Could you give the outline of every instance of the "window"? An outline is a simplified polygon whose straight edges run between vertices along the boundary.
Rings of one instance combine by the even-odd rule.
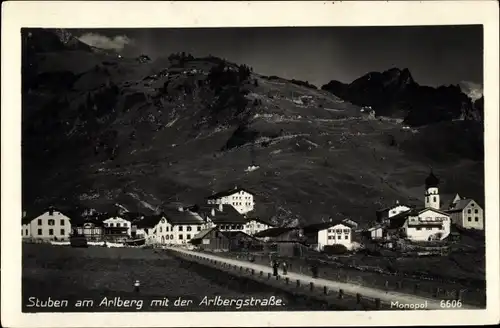
[[[121,227],[121,224],[119,223],[117,223],[117,227]]]
[[[54,233],[53,229],[49,229],[49,235],[53,235]]]
[[[330,240],[333,239],[333,236],[328,236],[329,241]]]
[[[190,226],[188,226],[187,229],[188,232],[192,230],[192,227]]]
[[[478,209],[475,209],[474,212],[475,213],[477,214],[478,213]]]
[[[468,213],[470,214],[471,213],[471,209],[468,209],[467,212]]]
[[[421,230],[421,227],[417,227],[416,230],[419,231]]]
[[[124,227],[128,227],[128,222],[124,222],[123,225]]]
[[[28,236],[28,229],[26,229],[26,234],[24,235]]]
[[[170,236],[170,239],[174,239],[174,235],[172,233]]]
[[[38,225],[42,225],[42,220],[40,219],[38,219]]]
[[[347,234],[345,237],[346,240],[350,238],[349,237]]]
[[[183,240],[183,236],[181,233],[179,236],[179,240]]]
[[[160,234],[162,231],[162,227],[160,225],[159,230]]]
[[[328,229],[328,233],[332,233],[333,231],[333,229]]]
[[[169,232],[169,228],[167,225],[165,228],[166,233],[167,232]]]
[[[166,235],[166,239],[168,240],[169,239],[169,235]]]
[[[42,229],[38,229],[37,233],[38,235],[42,235]]]
[[[53,219],[49,219],[48,222],[49,227],[50,226],[54,226],[55,224],[55,220]]]
[[[61,235],[65,235],[65,229],[61,229],[60,232]]]
[[[479,219],[476,215],[475,220],[476,223],[477,221],[478,223]]]
[[[339,234],[343,233],[342,232],[342,229],[336,229],[336,233]]]
[[[433,202],[436,202],[436,196],[433,196]]]
[[[476,205],[473,203],[470,205],[473,207]]]
[[[346,234],[350,233],[349,232],[349,229],[345,229],[342,231]]]
[[[236,225],[232,225],[231,228],[232,230],[236,229]]]
[[[114,227],[114,223],[109,223],[110,228],[111,227]]]
[[[427,227],[426,230],[432,230],[432,227]]]
[[[471,217],[466,218],[468,219],[468,222],[471,222]]]
[[[64,219],[60,219],[60,225],[64,225],[63,226],[65,225],[65,220]]]
[[[187,240],[190,240],[191,239],[191,235],[189,234],[187,234]]]
[[[178,229],[178,231],[183,231],[183,226],[179,226]]]
[[[338,235],[337,238],[338,239],[340,240],[342,236],[340,235]]]
[[[197,229],[197,231],[201,231],[201,226],[198,226]]]

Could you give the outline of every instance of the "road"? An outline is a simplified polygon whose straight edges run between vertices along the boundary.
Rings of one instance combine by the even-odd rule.
[[[300,273],[288,272],[287,276],[291,281],[298,280],[308,285],[311,281],[316,286],[325,286],[330,290],[338,291],[339,289],[343,290],[345,294],[355,295],[358,293],[364,297],[374,299],[379,298],[382,303],[390,304],[394,302],[405,305],[412,306],[424,304],[423,308],[429,310],[446,310],[441,305],[441,299],[432,299],[414,295],[382,290],[349,283],[340,282],[324,279],[311,277]],[[170,250],[186,254],[199,256],[204,258],[218,261],[233,265],[240,266],[258,271],[263,271],[265,274],[272,273],[272,268],[259,264],[222,257],[210,254],[202,253],[179,248],[169,247]],[[450,309],[479,309],[481,308],[468,305],[462,303],[460,308],[455,307]]]

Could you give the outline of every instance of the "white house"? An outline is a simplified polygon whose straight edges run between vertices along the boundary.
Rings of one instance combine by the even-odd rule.
[[[144,236],[148,243],[160,244],[167,245],[167,244],[182,245],[187,243],[199,232],[207,227],[208,227],[207,222],[198,214],[180,206],[178,209],[167,209],[162,214],[153,216],[147,217],[142,222],[138,222],[137,233],[137,238]]]
[[[129,237],[131,234],[131,226],[132,226],[130,221],[123,218],[119,216],[113,216],[103,221],[104,228],[126,228],[127,234]]]
[[[408,211],[412,208],[411,207],[403,204],[400,204],[398,200],[394,205],[381,209],[376,212],[377,217],[377,221],[382,222],[388,222],[388,220],[392,217],[404,212]]]
[[[274,227],[274,225],[259,218],[255,217],[256,218],[248,218],[246,223],[244,224],[243,229],[244,232],[249,235],[253,235],[261,231],[269,229],[273,227]]]
[[[212,205],[194,206],[191,210],[199,214],[206,223],[207,227],[209,228],[217,226],[220,231],[238,231],[245,232],[245,229],[249,230],[250,226],[248,224],[249,220],[242,214],[232,205],[219,203],[218,205]]]
[[[450,234],[451,222],[450,216],[445,212],[432,208],[425,208],[421,209],[414,209],[410,211],[404,212],[392,218],[389,227],[391,229],[396,229],[401,232],[403,236],[412,241],[422,241],[443,240]]]
[[[379,224],[372,227],[367,230],[371,239],[375,240],[379,239],[383,239],[385,237],[385,233],[384,226],[380,224]]]
[[[352,227],[344,222],[336,220],[338,221],[333,221],[310,225],[303,228],[303,232],[310,244],[315,245],[316,250],[321,251],[328,245],[337,245],[339,244],[344,246],[348,249],[352,249]]]
[[[255,205],[254,200],[254,195],[246,189],[236,187],[232,189],[216,193],[206,198],[207,204],[212,205],[225,204],[233,206],[240,214],[244,214],[249,212],[253,210]]]
[[[466,229],[471,229],[484,230],[484,211],[475,201],[471,199],[459,199],[455,198],[447,211],[446,211],[451,217],[452,222],[458,226],[462,227]]]
[[[22,220],[22,237],[25,238],[48,239],[56,239],[61,240],[68,239],[71,232],[71,219],[56,208],[49,208],[39,215],[34,217],[25,216]]]

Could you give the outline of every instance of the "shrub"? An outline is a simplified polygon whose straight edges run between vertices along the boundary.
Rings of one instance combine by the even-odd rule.
[[[343,254],[348,252],[348,250],[344,245],[338,244],[336,245],[328,245],[324,246],[323,253],[332,255],[339,254]]]

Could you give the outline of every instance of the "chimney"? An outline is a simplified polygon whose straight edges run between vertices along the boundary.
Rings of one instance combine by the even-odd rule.
[[[215,216],[215,210],[213,207],[211,210],[211,216]]]
[[[185,211],[184,210],[184,209],[181,205],[179,208],[178,206],[178,211],[181,212]]]
[[[23,211],[22,214],[22,218],[26,217],[26,211]]]
[[[219,211],[222,212],[223,212],[223,205],[221,202],[219,205]]]
[[[50,216],[53,216],[54,212],[54,208],[51,206],[48,211]]]
[[[399,200],[396,200],[396,205],[399,205]]]

